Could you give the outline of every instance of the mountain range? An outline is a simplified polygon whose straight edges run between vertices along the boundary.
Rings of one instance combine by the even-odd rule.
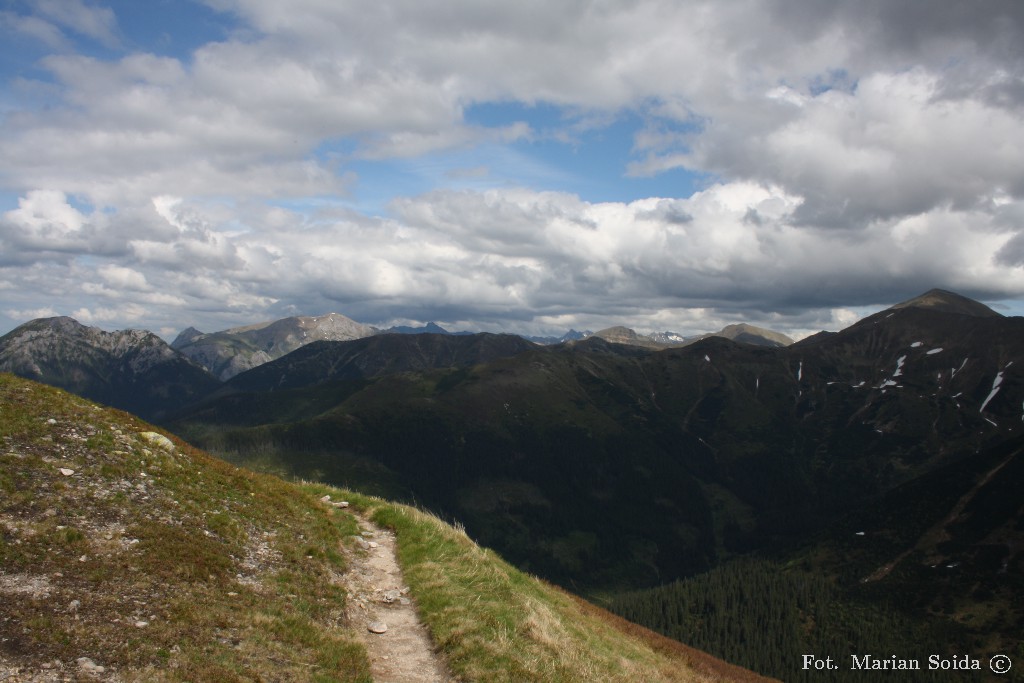
[[[190,362],[204,384],[183,398],[154,408],[168,429],[234,463],[416,502],[460,523],[476,541],[497,550],[519,567],[596,599],[688,580],[721,586],[721,602],[699,608],[726,615],[739,597],[729,568],[752,555],[765,558],[799,585],[801,572],[827,582],[837,610],[850,618],[828,633],[835,642],[854,643],[850,634],[884,622],[876,610],[897,615],[912,627],[886,629],[890,649],[937,647],[1013,652],[1024,636],[1024,459],[1024,319],[1007,317],[955,293],[934,290],[863,319],[840,332],[818,334],[790,345],[737,326],[735,340],[713,335],[676,346],[655,345],[624,328],[544,347],[511,335],[382,334],[344,341],[318,340],[221,382]],[[78,361],[34,361],[38,349],[65,347],[40,343],[20,328],[0,339],[0,364],[17,357],[22,367],[53,367],[48,380],[56,384]],[[765,613],[794,615],[786,628],[806,629],[807,608],[794,588],[792,603],[767,605]],[[787,680],[803,680],[783,662],[755,661],[744,664]],[[645,619],[644,597],[619,604],[633,619]],[[735,637],[707,648],[724,655]],[[651,616],[650,626],[671,634],[679,633]],[[667,604],[649,614],[672,612]]]
[[[292,317],[207,333],[188,326],[168,346],[159,336],[144,330],[104,331],[81,324],[67,316],[31,320],[0,338],[0,370],[48,383],[114,406],[129,410],[154,420],[215,390],[217,384],[318,341],[349,341],[383,335],[478,336],[468,332],[451,332],[432,322],[420,327],[399,326],[383,330],[357,322],[339,313],[316,316]],[[595,333],[571,331],[560,338],[520,336],[523,340],[546,345],[584,339],[592,335],[615,342],[659,348],[688,344],[715,334],[752,344],[783,345],[793,342],[783,335],[747,325],[730,325],[720,332],[686,338],[670,332],[642,335],[621,326]],[[419,367],[447,366],[444,358],[436,358]],[[397,345],[392,344],[389,352],[404,357]],[[407,361],[399,359],[395,368]],[[212,378],[196,370],[204,369]]]
[[[869,500],[1016,437],[1022,426],[1024,386],[1013,360],[1024,358],[1024,320],[953,312],[909,304],[882,311],[837,334],[789,347],[758,347],[713,337],[682,347],[659,350],[610,342],[596,335],[573,344],[525,348],[500,337],[458,338],[465,360],[457,362],[451,339],[433,338],[424,354],[425,337],[384,340],[321,343],[235,378],[219,392],[175,416],[173,427],[193,435],[215,431],[244,454],[247,441],[265,441],[290,453],[334,451],[337,463],[348,457],[374,459],[402,479],[411,494],[458,517],[483,540],[544,575],[563,581],[654,583],[712,567],[731,554],[764,548],[815,530]],[[578,509],[574,520],[556,502],[570,498]]]

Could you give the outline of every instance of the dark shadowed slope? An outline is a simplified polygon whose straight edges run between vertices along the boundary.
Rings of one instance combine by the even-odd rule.
[[[337,380],[371,378],[388,374],[444,368],[464,368],[534,349],[536,345],[516,335],[498,335],[486,333],[467,335],[422,334],[384,334],[351,341],[324,341],[312,343],[277,360],[253,369],[232,379],[225,388],[232,391],[264,391],[304,387]]]

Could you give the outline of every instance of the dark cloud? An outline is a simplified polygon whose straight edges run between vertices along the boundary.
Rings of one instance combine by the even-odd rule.
[[[770,0],[768,15],[773,18],[775,31],[785,27],[801,43],[827,33],[835,26],[842,27],[851,52],[861,52],[860,58],[870,63],[883,60],[919,64],[924,62],[945,61],[957,56],[955,50],[968,45],[974,53],[998,62],[1011,63],[1024,58],[1024,6],[1015,0],[990,0],[981,5],[973,0],[905,0],[901,2],[882,0],[866,0],[855,3],[838,3],[827,0]]]
[[[693,222],[694,217],[684,209],[682,208],[681,203],[673,200],[663,200],[658,202],[657,206],[653,210],[637,212],[637,219],[646,220],[658,221],[674,225],[682,226]]]
[[[997,263],[1007,266],[1016,267],[1024,267],[1024,227],[1017,234],[1007,241],[1005,245],[996,252],[995,257]]]

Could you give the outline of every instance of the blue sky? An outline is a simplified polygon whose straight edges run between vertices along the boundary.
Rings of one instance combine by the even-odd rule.
[[[0,16],[0,333],[37,316],[68,315],[103,328],[144,327],[169,337],[190,324],[208,331],[272,318],[336,311],[375,325],[436,321],[454,328],[550,334],[622,324],[643,331],[705,332],[735,322],[750,322],[797,335],[845,326],[872,311],[938,286],[978,298],[1011,315],[1024,311],[1024,7],[1015,0],[992,0],[982,14],[963,0],[858,3],[857,8],[808,0],[492,2],[477,0],[351,2],[328,0],[153,0],[4,0]]]
[[[645,126],[637,112],[626,110],[607,115],[598,122],[587,122],[586,117],[551,105],[510,102],[472,104],[463,113],[465,124],[483,129],[525,126],[531,135],[502,144],[484,143],[411,158],[372,160],[355,159],[345,166],[359,178],[352,190],[352,204],[361,211],[383,213],[388,199],[396,194],[411,196],[443,188],[480,190],[507,187],[525,187],[571,193],[589,202],[629,202],[650,197],[688,197],[713,182],[709,175],[695,170],[677,169],[661,173],[638,175],[629,172],[629,164],[637,159],[633,139]]]

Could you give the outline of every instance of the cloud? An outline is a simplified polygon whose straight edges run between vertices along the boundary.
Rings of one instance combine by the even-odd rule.
[[[68,54],[45,61],[75,108],[47,116],[17,117],[0,142],[1,156],[26,188],[59,187],[103,205],[162,192],[182,195],[316,196],[346,193],[348,182],[336,165],[350,158],[382,159],[413,156],[490,141],[511,142],[529,134],[523,125],[493,131],[465,125],[461,113],[472,103],[494,101],[546,102],[584,112],[643,111],[650,126],[637,136],[632,175],[649,175],[683,167],[724,177],[778,184],[807,198],[799,220],[852,227],[865,220],[926,208],[952,190],[964,201],[983,195],[996,175],[1001,181],[1018,150],[1005,142],[1020,138],[1020,113],[1007,109],[1022,86],[1019,3],[1001,0],[982,14],[960,2],[869,3],[864,12],[790,0],[756,4],[640,2],[596,6],[589,2],[494,4],[452,2],[427,8],[412,2],[388,2],[372,8],[311,0],[289,3],[287,10],[267,0],[224,0],[208,4],[243,18],[257,33],[199,48],[190,62],[135,53],[109,63]],[[82,26],[113,26],[98,9],[77,2],[65,21]],[[322,159],[318,151],[335,149],[335,140],[345,152]],[[40,10],[55,14],[53,1]]]
[[[64,85],[67,100],[76,110],[58,110],[49,115],[12,115],[6,134],[0,136],[1,168],[29,187],[58,187],[85,197],[97,205],[110,206],[144,203],[157,194],[244,196],[302,196],[345,193],[349,178],[310,155],[319,138],[313,136],[300,116],[287,128],[272,121],[277,97],[232,101],[216,89],[219,84],[188,73],[177,60],[146,55],[132,55],[112,64],[77,56],[49,57],[44,63]],[[235,65],[240,74],[249,66]]]
[[[24,309],[14,309],[8,308],[3,311],[9,317],[18,320],[27,320],[41,318],[55,317],[60,314],[52,307],[42,307],[44,308]]]
[[[41,230],[52,229],[61,231],[65,235],[77,232],[81,229],[84,219],[81,213],[69,205],[64,192],[52,190],[37,190],[29,193],[26,197],[19,200],[19,208],[6,213],[5,218],[31,230]]]
[[[81,307],[70,312],[70,316],[84,324],[92,324],[115,323],[119,325],[127,325],[134,326],[134,324],[146,319],[148,311],[147,307],[132,303],[122,303],[114,307]]]
[[[70,44],[57,26],[50,22],[35,16],[22,16],[8,11],[0,12],[0,27],[28,36],[43,43],[47,47],[57,50],[62,50],[68,48]]]
[[[127,290],[144,292],[151,290],[144,274],[135,269],[111,264],[106,264],[96,269],[98,274],[106,284],[121,291]]]
[[[814,97],[781,88],[772,95],[791,109],[789,122],[764,130],[752,130],[743,136],[711,124],[678,163],[713,170],[726,176],[776,183],[806,199],[793,218],[802,224],[860,229],[874,221],[914,215],[948,204],[963,207],[984,203],[1007,187],[1024,188],[1024,168],[1013,160],[1024,152],[1024,119],[1006,109],[989,105],[982,99],[940,99],[938,77],[919,68],[896,74],[877,73],[862,79],[854,92],[832,90]]]
[[[1018,267],[1024,266],[1024,230],[1018,232],[1001,247],[996,254],[995,258],[998,263],[1005,266]]]
[[[491,272],[511,279],[523,310],[555,315],[579,312],[643,316],[654,310],[696,307],[727,309],[732,307],[764,316],[773,312],[790,313],[801,306],[828,307],[830,301],[843,300],[862,305],[879,301],[878,277],[910,296],[941,282],[955,288],[996,294],[1014,290],[1024,284],[1022,271],[1001,265],[995,257],[1009,238],[1006,231],[997,227],[992,214],[974,209],[938,209],[926,215],[874,224],[867,235],[854,236],[795,225],[792,216],[802,205],[801,199],[778,189],[747,183],[719,184],[688,199],[589,204],[569,195],[520,191],[446,192],[404,201],[399,213],[408,230],[422,239],[458,245],[460,271],[470,271],[477,282],[514,287]],[[758,223],[747,219],[752,210],[761,218]]]
[[[923,216],[877,224],[866,238],[799,227],[790,220],[801,201],[779,189],[735,183],[715,186],[688,199],[591,204],[567,194],[518,190],[439,192],[404,200],[396,210],[397,219],[307,220],[296,214],[290,227],[267,230],[258,225],[230,239],[198,219],[169,242],[160,243],[168,256],[163,267],[183,268],[214,282],[230,283],[257,298],[279,297],[296,303],[304,296],[342,304],[364,315],[420,317],[414,313],[450,307],[475,320],[585,314],[595,318],[626,315],[640,319],[655,312],[694,307],[787,313],[799,306],[826,306],[837,298],[863,304],[875,301],[878,275],[914,294],[936,284],[995,294],[1022,284],[1020,271],[999,264],[996,257],[1009,238],[983,211],[946,209]],[[197,243],[209,246],[214,257],[204,261]],[[745,219],[753,209],[761,223]],[[693,218],[682,222],[672,218],[681,213]]]
[[[88,249],[87,238],[82,229],[85,223],[85,217],[67,202],[64,192],[53,190],[36,190],[19,199],[18,208],[5,212],[0,220],[0,241],[7,259],[19,260],[19,255],[24,255],[28,252],[62,252],[79,253]]]
[[[117,24],[116,17],[112,9],[87,5],[80,0],[36,0],[34,6],[39,13],[55,23],[82,35],[93,39],[108,47],[116,47],[120,42],[117,36]]]
[[[141,240],[128,236],[121,256],[60,272],[44,254],[34,267],[50,289],[76,292],[85,311],[114,310],[114,301],[146,308],[159,326],[195,324],[181,316],[215,317],[240,323],[270,317],[270,312],[313,314],[335,309],[367,322],[382,324],[393,319],[465,320],[482,329],[537,328],[557,319],[593,329],[625,322],[644,329],[670,329],[682,333],[706,331],[710,322],[749,321],[794,330],[818,322],[835,325],[850,321],[849,308],[913,295],[936,285],[996,298],[1024,286],[1024,270],[1004,257],[1015,235],[997,220],[1009,210],[1024,210],[1020,202],[987,209],[947,207],[924,215],[875,223],[866,235],[808,228],[791,220],[802,200],[781,190],[750,183],[717,184],[686,199],[650,199],[627,203],[588,203],[571,194],[514,189],[440,191],[399,201],[392,219],[325,210],[318,216],[251,205],[242,224],[221,206],[163,197],[154,205],[154,225]]]

